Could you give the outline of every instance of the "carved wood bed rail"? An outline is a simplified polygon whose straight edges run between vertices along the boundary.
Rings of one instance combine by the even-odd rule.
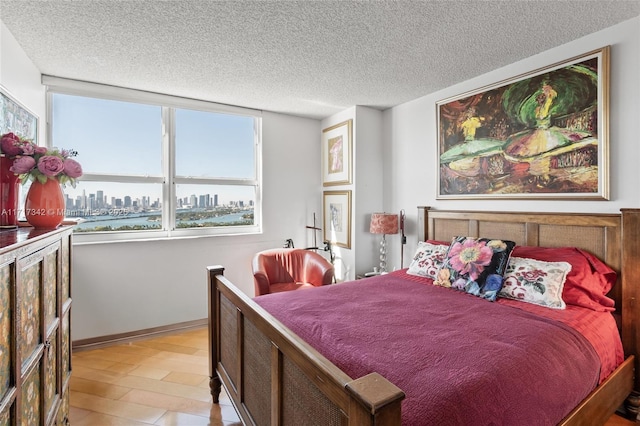
[[[217,402],[223,384],[244,425],[298,425],[301,413],[316,419],[319,426],[336,425],[400,425],[402,390],[375,372],[354,381],[308,344],[303,341],[224,277],[222,266],[209,266],[208,281],[210,363],[210,383],[213,400]],[[418,207],[418,228],[420,240],[449,240],[455,235],[483,236],[513,240],[520,245],[556,247],[573,246],[588,250],[602,259],[618,272],[618,283],[609,295],[615,300],[619,315],[626,361],[563,421],[565,425],[602,424],[621,404],[634,387],[640,389],[634,371],[640,339],[637,325],[640,267],[640,218],[640,209],[623,209],[621,214],[591,214],[446,211]]]

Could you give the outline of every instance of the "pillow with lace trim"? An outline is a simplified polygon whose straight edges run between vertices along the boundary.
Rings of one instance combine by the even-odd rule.
[[[445,244],[436,244],[428,241],[426,242],[418,241],[418,247],[413,257],[410,265],[407,271],[408,274],[435,279],[437,272],[443,264],[445,260],[447,251],[449,246]]]
[[[510,260],[505,273],[503,286],[499,293],[499,297],[504,297],[555,309],[565,309],[566,305],[562,297],[565,281],[573,266],[567,262],[550,262],[512,256]]]

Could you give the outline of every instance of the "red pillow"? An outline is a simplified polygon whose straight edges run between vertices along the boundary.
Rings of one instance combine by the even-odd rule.
[[[516,246],[512,253],[512,256],[528,258],[550,262],[563,261],[570,263],[572,267],[565,282],[562,297],[566,304],[581,306],[597,311],[615,311],[614,301],[606,296],[616,282],[617,278],[616,272],[591,253],[574,247],[563,247],[555,248],[524,246]]]

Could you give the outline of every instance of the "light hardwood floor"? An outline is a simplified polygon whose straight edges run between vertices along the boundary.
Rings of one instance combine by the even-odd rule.
[[[232,426],[241,425],[231,402],[223,392],[219,405],[213,404],[209,389],[207,329],[203,328],[165,336],[85,351],[74,351],[72,357],[72,377],[70,383],[70,421],[73,426],[116,426],[161,425],[192,426],[208,425],[217,426]]]

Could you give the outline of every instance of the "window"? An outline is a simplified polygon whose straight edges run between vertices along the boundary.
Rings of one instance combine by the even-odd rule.
[[[261,121],[259,112],[169,96],[48,77],[43,77],[48,87],[49,139],[52,145],[76,150],[84,172],[75,189],[69,186],[64,189],[68,219],[79,220],[75,230],[77,241],[88,241],[246,233],[259,232],[260,204],[260,159]]]

